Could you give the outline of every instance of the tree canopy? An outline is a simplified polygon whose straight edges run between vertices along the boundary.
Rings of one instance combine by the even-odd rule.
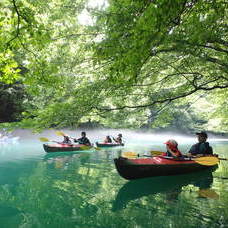
[[[23,102],[22,125],[34,126],[38,128],[76,126],[80,123],[90,121],[113,127],[139,127],[144,126],[156,128],[171,127],[192,129],[203,126],[209,130],[222,131],[228,131],[225,111],[222,107],[226,107],[226,96],[228,85],[228,11],[227,2],[219,0],[114,0],[94,2],[83,0],[72,1],[66,0],[43,0],[36,2],[29,0],[3,0],[0,4],[2,9],[0,13],[0,81],[5,84],[23,83],[27,95]]]

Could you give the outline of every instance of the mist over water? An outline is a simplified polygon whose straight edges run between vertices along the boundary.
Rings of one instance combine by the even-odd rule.
[[[56,130],[47,130],[40,133],[34,133],[22,129],[12,132],[12,137],[21,137],[17,141],[10,143],[0,143],[0,228],[35,227],[49,228],[64,227],[102,227],[116,227],[120,228],[133,227],[153,228],[162,227],[189,227],[225,227],[224,224],[228,224],[228,217],[227,213],[228,207],[228,182],[228,161],[221,161],[217,170],[209,173],[193,173],[189,175],[183,175],[168,177],[147,178],[137,181],[128,181],[119,176],[113,162],[113,158],[125,151],[131,151],[141,154],[147,154],[151,150],[165,151],[165,141],[172,138],[178,141],[180,151],[185,152],[198,140],[194,134],[190,137],[179,134],[167,133],[158,134],[120,129],[102,129],[86,130],[87,136],[93,144],[97,141],[102,142],[107,135],[115,137],[121,132],[125,143],[125,147],[107,148],[99,150],[92,149],[87,151],[55,153],[46,153],[43,148],[43,143],[38,138],[44,137],[50,140],[62,141],[63,137],[56,135]],[[227,157],[228,145],[227,139],[213,137],[209,135],[209,141],[215,152],[221,157]],[[80,138],[82,129],[70,130],[66,129],[58,129],[66,134],[73,137]]]
[[[29,130],[19,129],[11,133],[13,137],[19,136],[20,138],[18,142],[30,144],[31,143],[39,145],[44,143],[39,140],[40,137],[45,137],[52,141],[63,141],[63,137],[56,134],[57,131],[61,131],[61,132],[74,138],[81,138],[81,131],[86,131],[88,137],[92,143],[99,142],[103,142],[106,136],[116,137],[120,132],[123,136],[123,141],[125,144],[124,150],[133,149],[131,148],[137,149],[142,147],[157,150],[164,151],[166,150],[164,142],[170,139],[174,139],[178,142],[178,146],[180,150],[184,153],[188,151],[192,144],[197,143],[197,139],[196,135],[190,136],[171,132],[161,133],[152,133],[140,131],[136,131],[123,129],[96,129],[90,130],[80,129],[70,130],[66,129],[54,130],[46,130],[40,133],[35,133]],[[228,138],[215,136],[209,134],[208,141],[213,147],[222,142],[228,142]]]

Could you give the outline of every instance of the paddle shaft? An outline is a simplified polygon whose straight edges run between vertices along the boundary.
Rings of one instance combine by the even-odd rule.
[[[223,158],[215,156],[211,156],[214,157],[216,157],[220,160],[226,160],[227,162],[228,159],[227,158]],[[189,157],[192,158],[198,158],[196,157]],[[205,156],[200,156],[203,157]]]
[[[217,159],[222,160],[226,160],[227,162],[228,159],[226,158],[220,158],[220,157]]]

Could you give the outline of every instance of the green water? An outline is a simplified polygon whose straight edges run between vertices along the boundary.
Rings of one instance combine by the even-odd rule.
[[[48,227],[59,228],[108,228],[115,227],[122,228],[192,227],[228,227],[228,161],[222,161],[218,169],[212,172],[202,172],[193,174],[168,177],[160,177],[143,179],[135,181],[127,181],[119,176],[114,166],[113,159],[121,152],[121,148],[116,148],[97,151],[85,151],[81,153],[59,153],[47,154],[43,151],[42,144],[33,139],[21,140],[15,144],[0,145],[0,228],[13,228],[17,227],[24,228],[44,228]],[[129,140],[123,150],[143,153],[151,149],[164,149],[162,142],[149,140],[142,147],[142,143]],[[228,157],[228,143],[213,141],[213,148],[222,157]],[[201,191],[206,189],[207,194],[203,196]],[[186,149],[189,145],[182,145],[182,150]]]

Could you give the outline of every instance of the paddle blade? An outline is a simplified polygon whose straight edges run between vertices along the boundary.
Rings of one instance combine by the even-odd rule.
[[[199,197],[208,198],[215,199],[219,199],[219,196],[214,190],[210,189],[200,189],[198,193],[199,195]]]
[[[49,139],[45,137],[40,137],[39,140],[43,142],[49,142]]]
[[[56,133],[55,131],[56,135],[61,136],[66,136],[66,134],[64,134],[64,133],[60,131],[56,131]]]
[[[94,147],[94,149],[100,151],[102,149],[98,147]]]
[[[82,150],[89,150],[93,147],[90,146],[84,145],[80,147]]]
[[[138,156],[138,154],[134,152],[124,152],[122,155],[122,157],[131,158],[139,157]]]
[[[154,150],[150,151],[152,157],[153,156],[159,156],[163,155],[164,152],[158,151],[152,151]]]
[[[218,157],[209,156],[207,157],[201,157],[193,159],[193,160],[199,164],[207,166],[213,166],[218,164],[219,162],[219,161]]]

